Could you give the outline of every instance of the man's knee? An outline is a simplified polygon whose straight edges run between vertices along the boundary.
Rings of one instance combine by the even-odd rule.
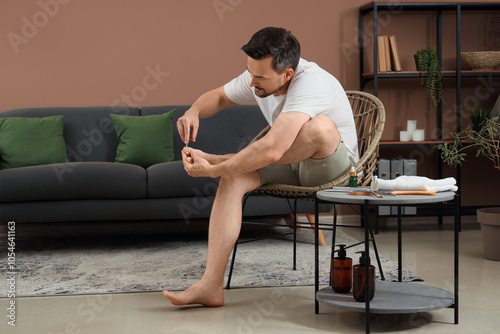
[[[218,188],[221,190],[227,191],[227,190],[241,193],[245,193],[253,190],[257,188],[260,184],[260,177],[257,171],[254,172],[241,174],[233,174],[221,175]]]
[[[235,187],[237,184],[238,179],[235,175],[230,174],[224,175],[223,175],[220,177],[218,189],[224,189],[226,188],[230,189]]]
[[[328,117],[324,115],[317,115],[304,124],[302,130],[306,133],[308,138],[314,138],[320,144],[327,144],[340,141],[340,135],[334,122]]]

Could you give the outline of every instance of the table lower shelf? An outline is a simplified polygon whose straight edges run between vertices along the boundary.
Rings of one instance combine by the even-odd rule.
[[[380,281],[376,281],[375,288],[375,295],[370,304],[370,313],[391,314],[414,313],[436,310],[453,306],[454,298],[453,294],[445,290],[435,287],[420,284]],[[365,303],[355,301],[351,293],[343,294],[334,292],[331,287],[327,287],[318,291],[315,298],[321,303],[332,307],[341,309],[361,312],[365,312]]]

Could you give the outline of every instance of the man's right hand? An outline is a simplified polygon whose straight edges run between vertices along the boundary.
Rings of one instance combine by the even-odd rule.
[[[222,109],[236,105],[236,103],[232,102],[225,94],[223,85],[204,94],[198,98],[196,102],[192,105],[190,109],[186,111],[184,115],[177,120],[177,127],[181,138],[185,144],[190,140],[196,141],[199,125],[199,119],[202,118],[202,119],[210,117],[218,113]]]
[[[183,116],[178,119],[177,124],[178,131],[181,138],[184,143],[188,143],[191,139],[194,143],[196,140],[197,134],[199,126],[199,119],[197,113],[190,108]]]

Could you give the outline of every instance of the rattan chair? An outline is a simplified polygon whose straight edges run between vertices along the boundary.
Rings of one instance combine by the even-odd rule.
[[[371,181],[372,176],[377,166],[379,151],[379,143],[385,124],[385,110],[383,104],[378,98],[371,94],[359,91],[345,91],[350,102],[354,117],[358,138],[358,145],[360,160],[354,165],[358,175],[358,186],[367,186]],[[247,195],[243,202],[243,209],[248,195],[261,194],[295,201],[293,208],[294,223],[296,227],[297,222],[296,217],[296,200],[315,201],[315,192],[332,188],[336,186],[347,186],[349,177],[348,173],[340,177],[325,184],[314,187],[309,187],[295,186],[280,184],[271,184],[263,185]],[[235,260],[238,240],[233,249],[233,254],[226,288],[230,289],[230,283]],[[295,270],[296,264],[296,229],[294,227],[294,238],[293,267]],[[260,139],[266,134],[270,127],[269,126],[255,137],[253,141]],[[316,228],[312,222],[312,228]],[[334,240],[331,244],[333,248]]]

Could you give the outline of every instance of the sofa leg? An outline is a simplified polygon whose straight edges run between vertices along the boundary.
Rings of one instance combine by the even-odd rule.
[[[286,224],[290,226],[292,229],[294,226],[294,219],[295,219],[293,214],[291,214],[286,217],[288,218],[285,218]],[[295,227],[297,232],[298,231],[300,230],[300,223],[297,221]],[[298,220],[298,218],[296,219]]]
[[[327,244],[323,231],[321,229],[318,231],[319,235],[319,244],[322,246],[326,246]],[[310,224],[314,229],[316,228],[315,223],[315,215],[313,214],[305,214]]]

